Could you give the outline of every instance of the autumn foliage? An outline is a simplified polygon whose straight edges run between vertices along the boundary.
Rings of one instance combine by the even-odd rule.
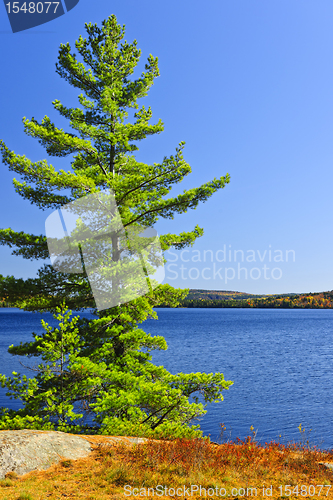
[[[309,309],[327,309],[333,307],[333,291],[316,293],[281,295],[257,296],[247,294],[243,294],[239,292],[221,292],[211,293],[211,291],[206,291],[206,293],[194,294],[190,291],[189,295],[181,303],[181,307],[196,308],[283,308],[288,309],[292,308]]]

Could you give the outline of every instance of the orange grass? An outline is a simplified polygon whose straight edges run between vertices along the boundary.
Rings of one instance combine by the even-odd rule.
[[[329,487],[333,480],[333,471],[320,462],[333,463],[333,453],[295,444],[283,445],[273,442],[261,446],[249,437],[244,441],[239,440],[219,445],[212,444],[208,439],[177,439],[173,441],[149,441],[144,444],[129,446],[121,443],[116,445],[99,444],[88,458],[75,461],[65,460],[43,472],[32,472],[18,479],[14,474],[0,482],[0,500],[40,500],[71,499],[98,500],[153,497],[158,498],[227,498],[239,500],[243,497],[250,498],[333,498],[333,492]],[[158,494],[156,489],[157,485],[161,485]],[[201,494],[195,488],[201,486]]]

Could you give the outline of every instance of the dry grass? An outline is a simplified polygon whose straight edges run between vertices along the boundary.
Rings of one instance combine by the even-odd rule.
[[[244,441],[229,442],[221,445],[215,445],[206,440],[192,439],[169,441],[149,441],[144,444],[130,446],[121,442],[115,445],[95,444],[95,450],[88,458],[75,461],[65,460],[43,472],[32,472],[20,478],[10,473],[0,484],[0,500],[54,500],[58,499],[115,500],[148,496],[160,498],[204,498],[206,488],[206,498],[230,497],[234,499],[243,497],[278,498],[333,498],[333,491],[328,487],[333,481],[333,471],[319,462],[333,463],[333,453],[321,451],[296,444],[286,446],[273,442],[261,447],[249,437]],[[163,489],[156,491],[156,485],[163,485]],[[201,486],[202,490],[196,491],[194,486]],[[178,493],[169,488],[179,488]],[[126,484],[131,486],[125,490]],[[136,492],[136,496],[128,494]]]

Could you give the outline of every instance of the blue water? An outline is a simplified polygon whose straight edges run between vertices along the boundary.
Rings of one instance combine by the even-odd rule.
[[[287,441],[298,441],[303,437],[323,448],[333,448],[332,418],[333,414],[333,331],[333,310],[215,309],[157,309],[159,320],[147,320],[143,325],[144,330],[154,335],[163,335],[168,343],[168,350],[153,352],[153,363],[162,364],[172,373],[185,372],[222,372],[226,380],[233,380],[235,384],[223,392],[225,401],[207,406],[207,413],[199,422],[205,435],[210,434],[213,440],[218,440],[220,432],[220,422],[226,425],[225,437],[233,439],[237,437],[243,439],[251,433],[251,425],[257,433],[257,439],[262,442],[274,440]],[[42,333],[40,322],[41,315],[8,309],[0,309],[0,351],[2,362],[1,372],[9,375],[13,370],[29,374],[20,364],[18,356],[11,356],[6,352],[9,345],[32,340],[31,332]],[[0,393],[0,406],[19,408],[19,403],[5,398],[3,389]],[[52,316],[44,313],[43,318],[52,323]],[[302,436],[298,429],[300,423],[305,432]]]

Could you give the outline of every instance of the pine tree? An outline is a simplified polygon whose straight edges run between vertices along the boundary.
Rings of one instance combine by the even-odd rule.
[[[13,181],[17,193],[41,209],[56,209],[81,198],[108,189],[112,190],[125,231],[152,227],[160,217],[170,219],[197,207],[229,182],[228,175],[183,192],[178,196],[166,198],[172,187],[190,173],[191,169],[183,157],[184,142],[180,143],[174,154],[153,165],[138,162],[134,156],[140,140],[163,131],[163,122],[151,124],[152,112],[150,107],[139,106],[137,101],[146,96],[159,72],[157,58],[150,55],[140,78],[130,79],[142,55],[135,40],[131,45],[124,40],[125,28],[117,24],[116,16],[112,15],[101,26],[86,24],[87,39],[80,36],[76,43],[81,63],[68,44],[61,45],[56,68],[57,74],[80,91],[78,107],[67,107],[57,100],[53,102],[54,108],[69,121],[70,133],[58,128],[46,115],[39,123],[35,118],[23,120],[25,132],[39,141],[49,156],[70,157],[71,170],[57,170],[45,160],[35,162],[16,154],[0,140],[3,162],[12,171],[21,176]],[[206,411],[197,396],[201,393],[204,403],[223,400],[222,391],[230,386],[221,373],[211,374],[200,373],[171,375],[162,367],[157,367],[150,362],[152,349],[167,349],[164,338],[151,336],[137,326],[149,317],[157,318],[154,307],[164,303],[175,308],[189,290],[176,290],[166,283],[128,302],[103,310],[97,310],[87,273],[63,273],[45,262],[36,278],[24,280],[1,276],[0,295],[12,304],[29,311],[49,311],[55,313],[61,304],[77,312],[91,306],[95,312],[92,320],[78,319],[75,325],[80,340],[75,362],[62,369],[67,373],[62,380],[68,384],[66,395],[68,404],[81,405],[86,414],[92,414],[100,432],[150,434],[194,434],[188,424]],[[9,228],[0,231],[0,243],[13,248],[13,254],[28,259],[48,259],[49,255],[46,236],[16,232]],[[163,252],[171,247],[181,249],[194,243],[204,230],[197,226],[191,232],[161,235],[159,239]],[[29,397],[25,399],[26,415],[32,412],[47,419],[45,409],[49,406],[38,382]],[[9,352],[17,355],[40,356],[43,338],[35,337],[34,341],[9,348]],[[22,395],[27,389],[17,376],[15,381],[2,376],[2,384]],[[110,242],[111,260],[116,263],[122,258],[117,236],[113,235]],[[68,412],[67,421],[76,420]]]

